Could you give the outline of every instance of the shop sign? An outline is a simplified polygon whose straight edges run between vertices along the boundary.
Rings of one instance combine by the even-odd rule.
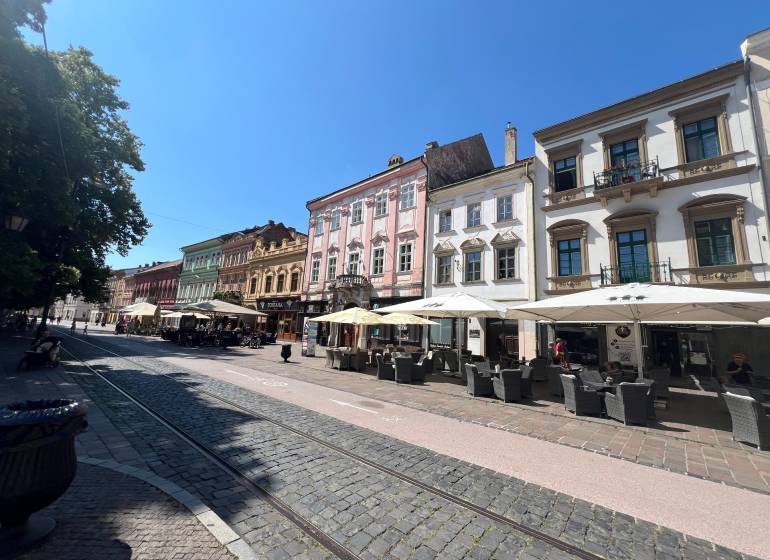
[[[302,340],[302,356],[315,356],[315,352],[318,329],[318,323],[314,321],[309,322],[307,316],[304,320],[304,324]]]
[[[480,330],[478,329],[470,329],[468,332],[468,337],[471,338],[476,338],[476,339],[480,338]]]
[[[630,364],[637,368],[637,356],[635,344],[634,330],[635,326],[632,324],[622,324],[620,325],[607,325],[606,331],[607,337],[607,347],[608,361],[620,362],[622,364]]]
[[[285,300],[262,300],[258,302],[259,310],[265,311],[276,310],[274,311],[287,310],[293,310],[296,300],[291,299]]]

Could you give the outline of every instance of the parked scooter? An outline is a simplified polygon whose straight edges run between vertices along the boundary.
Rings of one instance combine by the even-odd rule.
[[[61,340],[57,337],[48,336],[47,333],[33,344],[32,348],[25,351],[25,354],[17,366],[17,371],[26,371],[44,367],[57,368],[60,362]]]

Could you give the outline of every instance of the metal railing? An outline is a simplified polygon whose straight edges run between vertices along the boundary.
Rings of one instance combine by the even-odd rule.
[[[368,280],[365,276],[352,274],[343,274],[335,277],[335,278],[331,283],[332,287],[350,287],[369,286],[370,284]]]
[[[594,189],[599,190],[625,184],[629,184],[659,177],[660,169],[657,156],[654,160],[630,163],[623,166],[617,166],[601,172],[594,172]]]
[[[629,265],[611,266],[600,266],[601,280],[601,286],[622,284],[635,282],[646,283],[669,283],[673,282],[671,269],[671,260],[666,261],[634,263]]]

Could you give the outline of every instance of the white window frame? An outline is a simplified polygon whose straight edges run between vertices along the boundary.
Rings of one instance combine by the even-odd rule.
[[[413,251],[413,243],[409,242],[399,244],[399,253],[398,266],[399,272],[411,272],[414,264],[413,260],[414,256]],[[404,257],[408,256],[408,267],[405,267],[405,262]],[[408,251],[404,250],[408,247]]]
[[[351,215],[351,223],[354,224],[363,223],[363,201],[357,201],[352,204]]]
[[[341,217],[341,213],[340,209],[336,209],[331,212],[330,231],[335,231],[340,229]]]
[[[375,247],[372,252],[372,258],[371,271],[372,275],[379,275],[384,274],[385,270],[385,249],[382,247]],[[378,260],[380,261],[378,267]]]
[[[445,285],[453,283],[453,259],[452,255],[442,254],[435,256],[436,276],[436,285]],[[442,281],[440,274],[440,259],[449,259],[448,279],[446,281]]]
[[[416,207],[415,184],[413,183],[407,183],[409,184],[399,186],[399,210],[407,210]]]
[[[375,195],[374,206],[374,218],[381,217],[387,215],[388,211],[388,192],[383,192]]]
[[[482,207],[481,202],[471,202],[466,205],[466,227],[471,228],[478,227],[482,225]],[[473,223],[471,219],[472,217],[472,212],[474,215],[473,217],[478,219],[478,223]]]
[[[315,236],[322,236],[324,228],[323,223],[324,225],[324,220],[322,216],[316,216],[315,221],[315,228],[314,232]]]
[[[446,209],[439,209],[438,214],[438,232],[443,233],[448,232],[452,230],[452,208]],[[448,221],[443,221],[443,217],[447,217]]]
[[[337,259],[337,255],[332,255],[327,258],[327,280],[330,281],[335,279],[336,277]]]
[[[507,194],[502,194],[497,196],[496,201],[496,222],[500,223],[512,221],[514,219],[513,196],[512,192]],[[504,214],[501,219],[501,207],[505,212],[506,206],[510,205],[510,216],[506,218]],[[509,201],[509,204],[506,204],[506,201]]]
[[[495,264],[495,280],[501,281],[517,279],[518,275],[517,271],[518,267],[518,260],[517,249],[515,245],[509,245],[507,246],[502,246],[494,248]],[[513,276],[500,277],[500,251],[513,251]]]
[[[314,258],[311,262],[311,268],[310,279],[311,283],[316,283],[319,281],[320,267],[320,258]]]
[[[466,251],[463,256],[463,278],[465,283],[472,283],[479,282],[483,281],[483,251],[479,250],[474,250],[470,251]],[[478,279],[475,278],[469,279],[468,276],[469,269],[468,264],[468,257],[473,254],[479,254],[479,275]]]
[[[348,254],[348,261],[346,267],[346,273],[352,275],[358,275],[361,264],[361,254],[358,252],[352,252]],[[351,267],[355,264],[354,268]]]

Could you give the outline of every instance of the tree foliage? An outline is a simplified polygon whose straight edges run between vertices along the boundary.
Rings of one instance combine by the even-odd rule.
[[[0,307],[24,307],[44,304],[47,295],[49,274],[57,278],[57,296],[72,293],[84,296],[87,301],[103,301],[109,270],[104,261],[112,249],[124,255],[130,247],[142,241],[150,226],[132,189],[133,173],[143,171],[144,165],[140,155],[141,142],[131,131],[123,115],[129,106],[117,93],[119,82],[95,63],[91,52],[82,47],[46,54],[43,49],[26,43],[18,30],[25,25],[38,32],[45,22],[44,0],[2,0],[0,9],[0,216],[21,215],[29,219],[29,226],[21,233],[2,230],[4,248],[12,266],[0,267]],[[58,239],[65,239],[61,266],[57,266]]]

